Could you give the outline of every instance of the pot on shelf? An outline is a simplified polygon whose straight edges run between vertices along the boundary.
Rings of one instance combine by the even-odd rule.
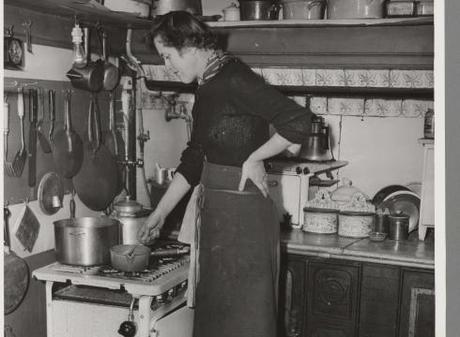
[[[274,20],[278,18],[278,7],[273,0],[239,0],[240,6],[240,16],[241,20]]]
[[[326,2],[326,0],[281,0],[280,3],[282,7],[282,19],[299,19],[314,20],[323,19]]]
[[[117,202],[114,206],[114,211],[110,217],[117,219],[120,223],[120,232],[121,242],[124,244],[139,244],[137,237],[137,233],[140,228],[145,222],[152,211],[151,209],[147,209],[143,208],[143,205],[133,200],[127,199]]]
[[[98,217],[85,217],[64,219],[53,222],[54,226],[56,258],[58,262],[65,264],[84,266],[89,266],[106,264],[110,264],[110,247],[119,244],[119,224],[118,220],[103,216]]]
[[[384,14],[384,9],[386,0],[327,0],[327,19],[368,19],[383,18]]]

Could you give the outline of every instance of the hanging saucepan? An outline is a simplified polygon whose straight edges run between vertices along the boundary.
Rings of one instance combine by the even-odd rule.
[[[137,272],[142,271],[148,268],[151,256],[156,257],[162,257],[167,256],[180,255],[189,253],[190,249],[189,247],[164,249],[152,252],[148,246],[132,244],[122,244],[113,246],[110,250],[111,264],[115,269],[126,272]]]
[[[109,151],[104,144],[101,144],[101,135],[99,109],[95,94],[91,94],[91,98],[88,117],[88,140],[84,146],[84,160],[81,168],[77,175],[73,177],[74,186],[79,197],[84,204],[89,208],[96,211],[101,211],[106,209],[113,200],[116,195],[119,184],[118,180],[119,174],[116,160]]]
[[[106,32],[102,32],[102,50],[104,65],[103,88],[107,91],[111,91],[115,89],[119,83],[120,75],[119,69],[114,65],[108,61],[107,49],[107,36]]]
[[[84,30],[85,38],[85,51],[87,59],[87,66],[80,68],[75,65],[67,72],[66,76],[70,79],[73,86],[80,89],[89,91],[94,92],[98,92],[103,88],[104,76],[104,63],[101,59],[95,62],[91,62],[90,43],[89,28],[85,26]]]

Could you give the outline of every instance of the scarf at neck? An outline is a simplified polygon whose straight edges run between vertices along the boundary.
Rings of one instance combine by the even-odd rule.
[[[223,66],[229,62],[238,60],[236,58],[228,53],[221,51],[216,51],[208,60],[203,76],[198,82],[199,85],[203,85],[216,75],[220,71]]]

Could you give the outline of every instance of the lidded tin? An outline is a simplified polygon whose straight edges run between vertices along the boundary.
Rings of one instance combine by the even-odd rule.
[[[389,233],[388,238],[392,240],[402,241],[408,239],[409,231],[409,222],[410,216],[405,214],[401,211],[397,211],[397,212],[388,216],[389,222]]]
[[[316,194],[314,199],[308,201],[304,210],[304,223],[302,227],[303,231],[321,234],[330,234],[337,233],[337,214],[338,212],[336,203],[331,200],[329,191],[320,188]]]

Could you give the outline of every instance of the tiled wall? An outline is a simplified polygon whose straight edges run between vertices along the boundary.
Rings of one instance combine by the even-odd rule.
[[[423,135],[423,120],[426,110],[433,107],[433,100],[405,99],[370,99],[363,97],[352,98],[316,96],[310,99],[310,108],[317,114],[324,116],[331,129],[331,142],[335,158],[349,161],[349,165],[338,172],[338,177],[348,177],[360,188],[371,197],[381,188],[390,184],[404,184],[421,181],[422,168],[422,148],[418,141]],[[433,71],[421,70],[395,70],[321,69],[253,68],[255,72],[264,77],[268,83],[276,85],[287,85],[392,88],[434,88]],[[148,77],[156,80],[179,81],[164,66],[150,65],[144,67]],[[303,107],[306,103],[306,96],[291,97]],[[180,98],[190,107],[193,96],[187,95]],[[146,93],[144,98],[147,103],[153,93]],[[179,158],[180,152],[171,156]]]

